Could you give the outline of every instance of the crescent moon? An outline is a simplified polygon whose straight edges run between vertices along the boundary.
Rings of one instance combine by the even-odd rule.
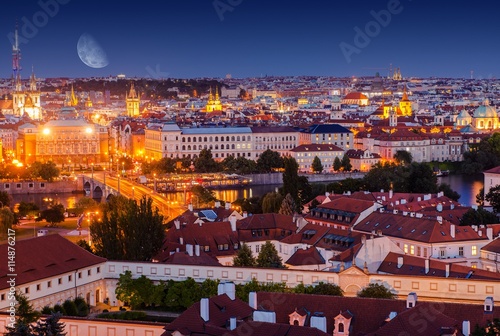
[[[106,67],[109,63],[106,53],[93,36],[87,33],[83,33],[80,37],[77,44],[77,52],[80,59],[84,64],[92,68],[101,68]]]

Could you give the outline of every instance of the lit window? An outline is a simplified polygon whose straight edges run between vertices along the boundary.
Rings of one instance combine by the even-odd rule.
[[[410,247],[410,254],[413,255],[415,254],[415,248],[412,244]]]
[[[477,246],[472,246],[471,254],[474,256],[477,255]]]
[[[408,245],[406,244],[404,244],[404,253],[408,253]]]

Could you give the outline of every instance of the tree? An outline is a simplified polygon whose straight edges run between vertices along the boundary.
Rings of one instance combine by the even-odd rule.
[[[343,170],[344,171],[351,171],[352,167],[352,165],[349,158],[345,153],[344,155],[341,162],[341,166]]]
[[[299,197],[299,186],[298,165],[297,161],[292,157],[285,157],[283,160],[284,164],[283,181],[282,194],[285,195],[290,194],[296,206],[296,211],[300,213],[300,208],[301,204]]]
[[[128,269],[124,274],[120,274],[115,293],[118,300],[126,302],[134,309],[144,308],[152,304],[153,302],[155,287],[154,283],[150,279],[143,275],[136,279],[132,279],[132,274]]]
[[[500,185],[493,186],[495,187],[490,188],[489,192],[485,195],[485,201],[491,203],[489,204],[493,207],[493,211],[496,213],[500,212]]]
[[[62,315],[61,313],[55,312],[48,317],[37,322],[37,324],[34,328],[34,331],[37,336],[63,336],[67,334],[64,332],[65,324],[59,321]]]
[[[408,192],[415,193],[436,193],[438,189],[437,182],[437,178],[432,169],[428,164],[422,163],[413,162],[410,166],[409,175],[407,182],[408,188]]]
[[[11,228],[15,221],[14,213],[7,207],[1,207],[0,210],[0,230],[1,230],[0,234],[0,238],[4,238],[7,236],[8,230],[9,229]]]
[[[500,335],[500,319],[494,317],[493,321],[488,320],[487,326],[483,327],[479,327],[479,325],[476,325],[475,329],[471,335],[472,336],[496,336]]]
[[[256,214],[263,213],[262,207],[262,203],[263,199],[260,197],[251,197],[249,198],[238,199],[231,203],[233,204],[240,207],[241,211],[245,211],[250,214]]]
[[[45,163],[41,163],[37,161],[32,163],[30,167],[28,168],[27,173],[31,178],[41,178],[44,180],[51,182],[60,175],[60,171],[57,167],[55,163],[50,161]]]
[[[89,197],[81,197],[75,204],[75,212],[76,214],[80,214],[85,213],[89,211],[94,212],[98,207],[99,206],[97,202],[93,199]]]
[[[481,187],[477,195],[475,197],[476,202],[479,206],[483,206],[484,204],[484,187]]]
[[[12,336],[32,336],[32,328],[31,324],[37,321],[40,315],[33,307],[29,302],[28,298],[20,292],[16,292],[14,295],[16,302],[16,319],[13,327],[9,325],[6,326],[7,332],[5,335]]]
[[[31,202],[26,202],[22,201],[19,203],[18,210],[18,214],[20,217],[31,216],[35,217],[34,216],[38,215],[40,209],[35,203]]]
[[[278,213],[281,206],[282,200],[283,202],[283,197],[280,193],[274,192],[270,192],[265,195],[262,200],[262,212],[265,213]]]
[[[68,316],[78,316],[78,312],[77,307],[74,301],[68,299],[63,302],[62,306],[65,312],[65,315]]]
[[[290,194],[287,194],[283,200],[282,202],[279,210],[278,213],[281,214],[292,216],[295,212],[296,207],[295,203]]]
[[[500,221],[496,214],[486,210],[482,207],[478,207],[478,209],[476,210],[472,208],[467,211],[460,219],[460,225],[463,226],[480,225],[491,224],[495,224],[500,222]]]
[[[342,168],[342,163],[338,156],[336,156],[333,163],[333,170],[337,172]]]
[[[255,258],[253,257],[252,252],[249,246],[245,243],[244,242],[238,251],[237,255],[233,258],[233,265],[237,267],[251,267],[255,266],[256,262]]]
[[[329,283],[320,282],[315,286],[313,286],[311,293],[312,294],[324,295],[337,296],[343,296],[344,294],[342,289],[338,285]]]
[[[283,160],[278,152],[273,151],[269,149],[265,150],[267,151],[262,152],[259,156],[257,160],[257,168],[259,172],[266,173],[272,172],[275,169],[279,168],[283,168]]]
[[[213,159],[211,149],[202,149],[199,154],[198,158],[194,161],[195,171],[203,173],[216,172],[220,170],[219,164]]]
[[[262,245],[258,256],[256,261],[258,267],[274,268],[285,268],[282,262],[282,260],[279,256],[277,251],[274,245],[270,241],[266,241],[266,243]]]
[[[197,207],[201,207],[206,206],[210,204],[216,200],[216,198],[213,192],[212,191],[207,189],[200,185],[197,185],[192,187],[191,191],[192,195],[191,202],[193,201],[193,198],[196,198],[197,203]]]
[[[11,196],[5,191],[0,191],[0,201],[3,206],[3,207],[10,206],[11,200]]]
[[[89,252],[93,253],[92,247],[89,244],[85,239],[81,239],[76,242],[76,243],[78,246],[88,251]]]
[[[402,165],[408,165],[412,163],[413,159],[412,155],[410,152],[403,150],[397,150],[393,157],[397,164]]]
[[[103,206],[103,214],[102,219],[93,218],[91,226],[91,235],[95,254],[113,260],[122,260],[149,261],[154,257],[162,246],[165,233],[165,228],[163,222],[163,217],[159,212],[157,208],[153,209],[153,200],[149,197],[143,196],[138,203],[134,200],[129,200],[121,196],[111,198],[107,204]]]
[[[360,291],[359,291],[357,295],[358,297],[371,298],[376,298],[395,299],[396,295],[392,293],[389,289],[384,286],[380,284],[372,283],[369,284],[369,285],[365,287]]]
[[[318,156],[315,156],[312,163],[311,167],[313,171],[313,172],[317,173],[321,173],[323,170],[323,166],[321,162],[321,161]]]
[[[438,191],[444,193],[444,197],[445,196],[455,201],[457,201],[460,199],[461,195],[457,192],[452,189],[451,189],[450,185],[445,183],[441,183],[438,187]]]
[[[40,219],[42,219],[49,223],[49,226],[53,227],[57,226],[57,224],[64,221],[65,219],[64,213],[65,211],[64,206],[61,204],[57,204],[41,212]]]

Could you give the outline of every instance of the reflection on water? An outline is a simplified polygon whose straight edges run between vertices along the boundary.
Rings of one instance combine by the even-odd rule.
[[[469,206],[477,204],[476,201],[476,196],[484,185],[484,178],[482,173],[477,175],[451,175],[442,177],[438,177],[438,183],[445,183],[449,184],[452,189],[460,194],[461,196],[459,200],[460,203]]]
[[[66,208],[74,208],[75,203],[82,197],[84,196],[83,194],[61,193],[55,194],[35,194],[11,195],[13,200],[13,205],[19,204],[21,201],[34,203],[38,205],[41,210],[45,209],[52,204],[60,203]]]

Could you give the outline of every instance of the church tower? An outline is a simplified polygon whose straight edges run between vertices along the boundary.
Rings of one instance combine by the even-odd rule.
[[[392,127],[397,127],[397,114],[394,108],[391,108],[390,112],[389,113],[389,126]]]
[[[222,103],[221,103],[218,91],[218,88],[216,88],[216,90],[215,99],[214,96],[213,96],[211,88],[210,88],[208,101],[206,105],[206,112],[221,111],[222,111]]]
[[[140,103],[139,96],[136,92],[134,85],[132,82],[131,87],[129,92],[126,96],[127,115],[130,117],[135,117],[139,116],[140,112]]]
[[[408,99],[406,86],[405,84],[402,98],[399,103],[399,108],[401,112],[402,116],[411,116],[412,114],[412,109],[410,100]]]

